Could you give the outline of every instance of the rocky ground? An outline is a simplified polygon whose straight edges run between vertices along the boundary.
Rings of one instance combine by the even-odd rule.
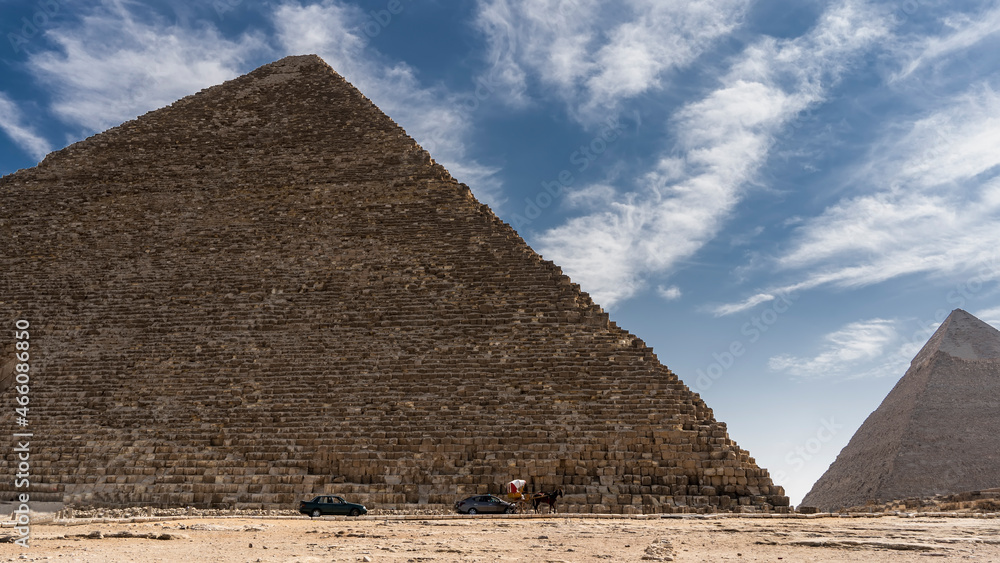
[[[517,517],[391,516],[387,515],[356,518],[326,517],[314,520],[304,517],[139,518],[134,521],[103,522],[79,518],[72,524],[32,523],[31,547],[26,549],[12,543],[0,543],[0,561],[118,561],[122,562],[187,561],[253,562],[367,561],[372,562],[529,561],[533,562],[660,561],[696,562],[719,561],[759,561],[926,562],[928,556],[957,560],[1000,563],[1000,517],[951,517],[944,515],[857,517],[815,517],[605,518],[570,516]]]

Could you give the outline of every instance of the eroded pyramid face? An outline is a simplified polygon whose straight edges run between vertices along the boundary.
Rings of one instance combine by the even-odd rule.
[[[0,179],[5,234],[14,242],[3,255],[0,320],[26,319],[31,324],[33,464],[33,494],[66,502],[284,508],[317,494],[337,494],[383,508],[423,505],[449,506],[464,494],[496,492],[510,479],[525,479],[529,490],[563,488],[568,511],[653,512],[726,509],[765,510],[788,505],[783,492],[726,433],[725,425],[634,336],[621,329],[553,264],[544,260],[362,95],[314,55],[283,59],[50,155],[40,166]]]
[[[1000,418],[996,400],[1000,395],[1000,331],[957,308],[943,323],[913,360],[909,369],[877,409],[871,414],[828,470],[803,500],[803,505],[830,510],[903,499],[972,491],[1000,486]]]

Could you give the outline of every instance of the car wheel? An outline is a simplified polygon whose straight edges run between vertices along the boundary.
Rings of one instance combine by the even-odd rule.
[[[315,518],[321,516],[321,511],[318,509],[314,509],[311,513],[311,517]]]
[[[512,507],[507,507],[505,511],[506,514],[513,514],[515,511],[516,510]]]
[[[477,510],[475,508],[471,508],[467,511],[469,515],[473,515],[477,514]]]
[[[360,514],[360,510],[356,508],[350,511],[350,516],[355,517],[359,516]]]

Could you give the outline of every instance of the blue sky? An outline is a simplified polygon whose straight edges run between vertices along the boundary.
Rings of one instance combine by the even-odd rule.
[[[909,361],[948,312],[958,306],[1000,327],[1000,1],[728,0],[480,0],[461,2],[401,0],[100,2],[0,0],[0,174],[33,166],[49,152],[289,54],[316,53],[367,95],[548,259],[555,261],[624,327],[640,337],[728,423],[731,435],[799,501],[904,372]]]

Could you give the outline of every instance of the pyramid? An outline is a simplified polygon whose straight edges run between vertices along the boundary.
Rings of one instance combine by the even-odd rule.
[[[803,499],[802,505],[829,510],[902,499],[972,491],[1000,486],[1000,381],[1000,332],[962,309],[955,309],[945,320],[912,361],[910,367],[880,405],[865,421],[826,472]]]
[[[729,439],[725,424],[636,337],[622,329],[555,265],[543,259],[366,98],[315,55],[285,58],[48,155],[37,167],[0,178],[0,207],[4,208],[0,320],[11,335],[19,319],[30,323],[30,415],[21,427],[10,407],[1,410],[6,433],[31,431],[31,499],[58,500],[78,505],[285,509],[314,494],[341,494],[375,508],[448,507],[464,495],[499,491],[506,481],[521,477],[533,491],[563,488],[566,511],[609,513],[785,510],[789,500],[746,451]],[[14,340],[3,343],[3,404],[14,402]],[[0,473],[13,476],[17,461],[8,447]],[[2,494],[20,492],[5,483]]]

